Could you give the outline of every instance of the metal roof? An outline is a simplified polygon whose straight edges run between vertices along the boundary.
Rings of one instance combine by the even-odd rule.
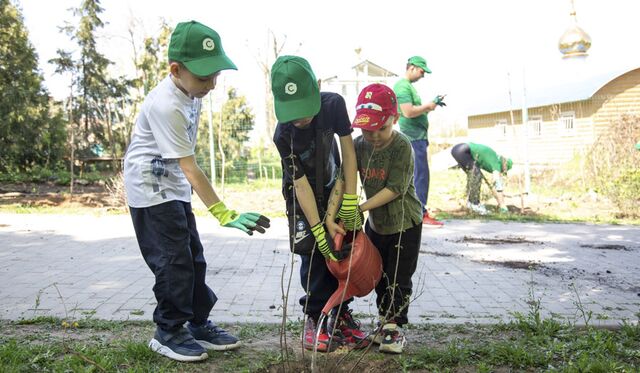
[[[528,108],[533,108],[556,104],[586,100],[590,98],[603,87],[613,80],[634,70],[640,69],[640,67],[633,68],[623,68],[591,75],[585,74],[578,71],[565,71],[565,76],[556,77],[547,85],[538,81],[533,80],[527,87],[526,96],[526,103]],[[468,116],[475,116],[509,111],[510,109],[517,110],[522,110],[522,88],[514,90],[512,107],[510,108],[508,102],[498,102],[495,100],[476,103],[473,108],[470,108]]]

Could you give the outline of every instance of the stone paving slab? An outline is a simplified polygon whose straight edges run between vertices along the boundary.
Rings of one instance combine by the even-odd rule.
[[[623,321],[637,322],[640,308],[640,229],[636,226],[573,224],[504,223],[492,221],[459,220],[447,221],[443,229],[424,228],[418,268],[414,276],[414,295],[410,308],[410,321],[416,323],[494,323],[513,319],[513,312],[528,313],[538,300],[543,315],[553,315],[572,322],[584,323],[579,309],[592,313],[590,324],[615,325]],[[152,293],[153,277],[140,255],[129,216],[0,214],[0,319],[16,319],[48,316],[118,320],[150,320],[156,303]],[[208,264],[207,281],[219,298],[211,317],[218,322],[280,322],[285,308],[281,288],[290,288],[286,310],[289,321],[302,318],[298,299],[302,294],[299,277],[299,258],[288,251],[286,220],[274,219],[267,234],[249,237],[236,230],[220,228],[212,217],[198,217],[198,225]],[[370,295],[354,301],[353,308],[366,319],[376,314],[374,297]]]

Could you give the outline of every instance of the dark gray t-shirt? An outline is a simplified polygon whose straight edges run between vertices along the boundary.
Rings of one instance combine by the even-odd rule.
[[[328,203],[328,196],[335,183],[340,163],[340,157],[337,144],[334,135],[347,136],[352,133],[351,124],[343,97],[338,94],[329,92],[321,92],[321,110],[313,119],[309,127],[305,129],[298,129],[290,123],[278,123],[274,135],[274,142],[282,159],[283,176],[282,181],[283,195],[287,201],[291,201],[293,194],[293,180],[306,176],[313,190],[316,190],[316,148],[321,145],[323,157],[321,161],[323,168],[322,192],[325,197],[324,204]],[[319,128],[321,144],[317,144],[316,132]]]
[[[369,212],[369,220],[371,227],[376,233],[386,235],[398,233],[413,227],[420,223],[422,219],[422,211],[421,204],[416,195],[413,179],[414,165],[412,148],[409,139],[401,133],[394,131],[392,142],[386,148],[374,152],[373,148],[362,136],[358,136],[354,142],[356,152],[357,164],[361,180],[364,186],[367,199],[372,197],[385,188],[401,195],[387,204],[374,209]]]

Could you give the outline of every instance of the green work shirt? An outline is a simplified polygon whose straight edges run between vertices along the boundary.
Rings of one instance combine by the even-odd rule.
[[[502,163],[501,159],[493,149],[485,145],[473,143],[468,143],[472,157],[476,162],[479,167],[484,170],[491,173],[495,171],[502,172]]]
[[[403,115],[400,109],[400,104],[410,103],[414,106],[422,105],[420,97],[410,81],[405,78],[398,81],[395,85],[393,89],[396,95],[400,114],[399,125],[400,131],[406,135],[411,141],[418,140],[427,140],[427,132],[429,127],[427,114],[425,113],[413,118],[408,118]]]
[[[401,195],[384,205],[369,211],[369,224],[376,233],[383,235],[395,234],[413,227],[420,223],[422,218],[422,209],[421,204],[416,195],[413,179],[414,165],[412,149],[409,139],[402,134],[394,131],[392,142],[385,148],[374,152],[372,147],[362,136],[358,136],[354,142],[359,173],[367,198],[371,198],[385,188]]]

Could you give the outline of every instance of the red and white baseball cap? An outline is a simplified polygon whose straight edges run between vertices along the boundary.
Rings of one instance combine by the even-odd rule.
[[[375,83],[364,88],[359,95],[356,106],[356,116],[352,124],[352,128],[360,128],[364,130],[373,131],[379,130],[382,126],[387,121],[390,116],[396,116],[398,112],[396,95],[391,88],[383,84]]]

